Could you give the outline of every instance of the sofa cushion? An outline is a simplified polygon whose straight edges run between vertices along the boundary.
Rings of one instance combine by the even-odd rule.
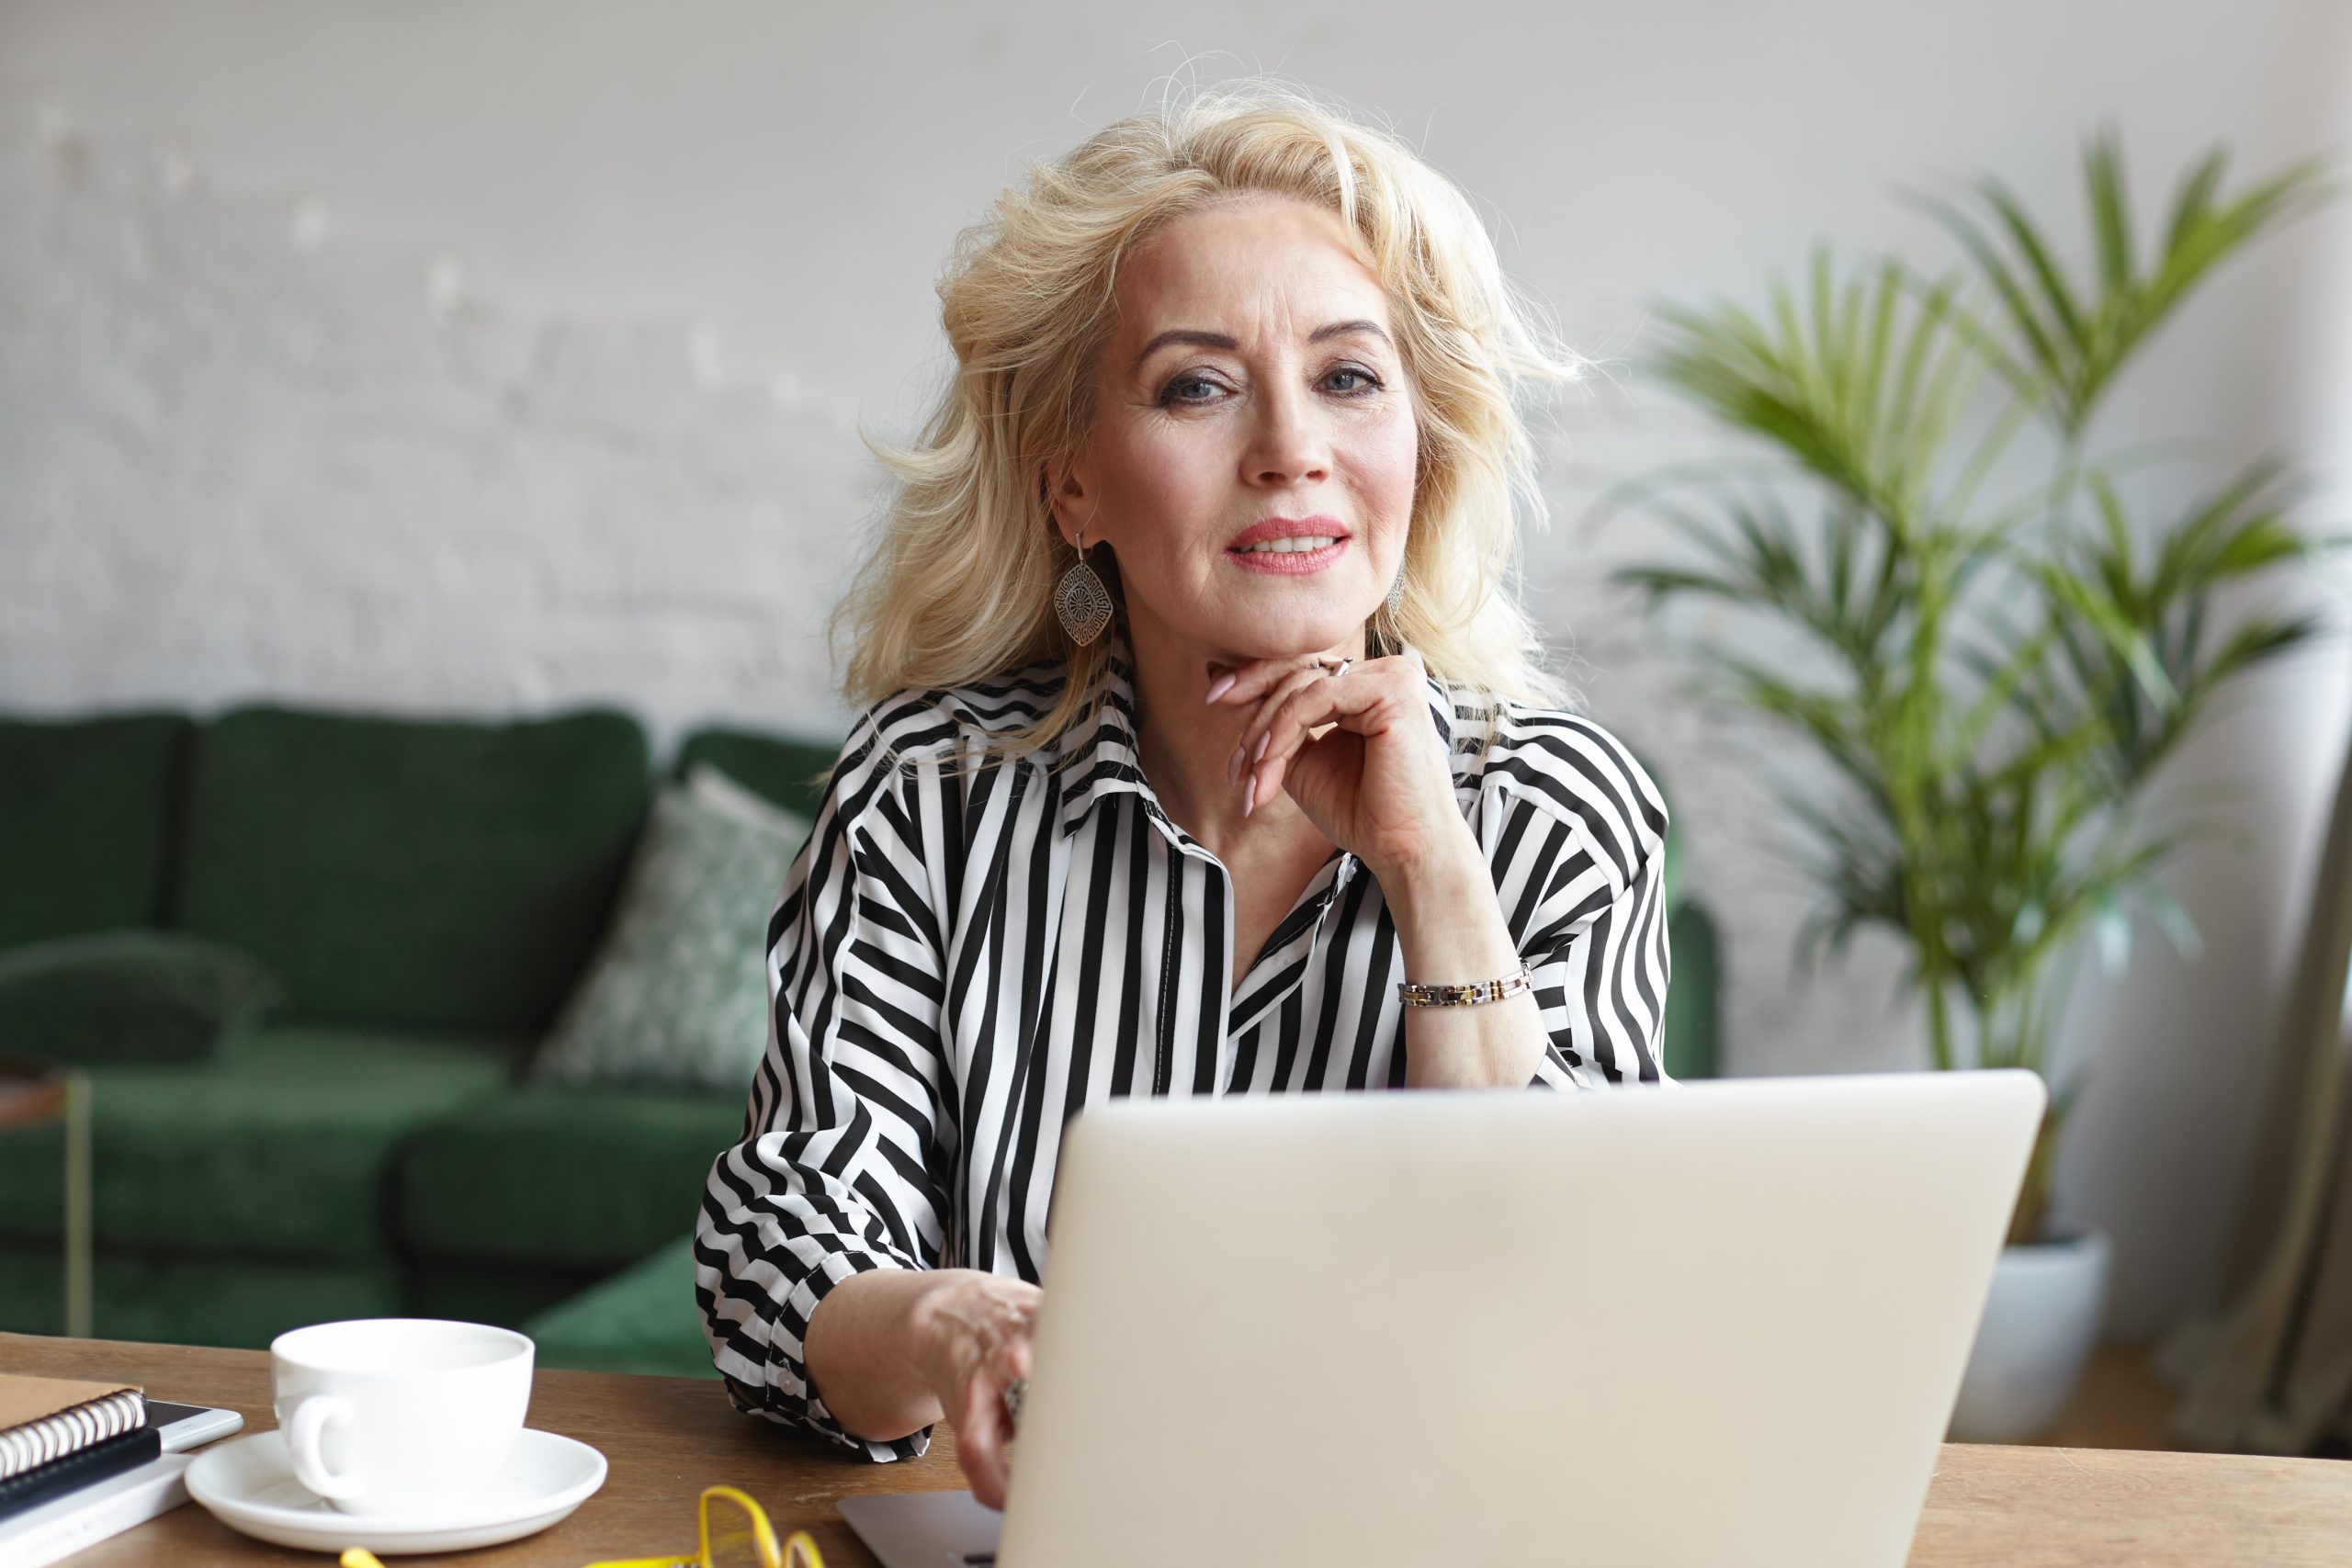
[[[411,1258],[404,1260],[402,1273],[406,1315],[447,1318],[521,1329],[529,1319],[610,1277],[610,1265],[568,1266],[544,1263],[507,1264],[475,1258],[447,1260]]]
[[[536,1364],[541,1367],[715,1379],[718,1375],[695,1293],[695,1271],[691,1236],[682,1236],[628,1268],[529,1320],[521,1326],[536,1344]]]
[[[520,1046],[319,1030],[273,1030],[225,1045],[220,1058],[198,1066],[139,1066],[92,1069],[92,1152],[95,1235],[101,1248],[144,1248],[176,1256],[236,1253],[288,1258],[367,1259],[389,1252],[388,1202],[394,1166],[403,1143],[430,1121],[495,1093],[511,1077]],[[0,1136],[0,1235],[49,1241],[61,1235],[62,1131],[54,1125]]]
[[[213,1056],[223,1043],[249,1035],[281,997],[279,984],[252,958],[236,951],[178,932],[136,930],[55,939],[0,952],[0,1042],[52,1060],[77,1066],[148,1062],[201,1062]]]
[[[840,742],[789,739],[724,727],[710,727],[693,732],[684,739],[675,767],[676,777],[687,778],[695,766],[707,763],[784,808],[813,820],[820,805],[819,776],[834,764],[840,753]]]
[[[177,924],[254,953],[285,978],[291,1018],[378,1028],[533,1036],[545,1029],[604,928],[649,797],[644,735],[633,718],[602,711],[514,724],[428,723],[266,709],[242,710],[206,728],[195,739]]]
[[[400,1172],[399,1231],[418,1257],[488,1258],[619,1268],[691,1227],[709,1169],[721,1150],[741,1139],[747,1097],[609,1089],[533,1088],[511,1090],[442,1119],[415,1136]]]
[[[663,786],[638,846],[610,928],[594,961],[565,1005],[531,1068],[533,1081],[572,1086],[633,1084],[746,1094],[770,1032],[764,953],[769,918],[810,824],[704,764],[684,783]]]
[[[0,947],[101,930],[153,924],[161,916],[166,890],[178,773],[191,721],[173,715],[137,715],[68,722],[0,720]]]
[[[412,1311],[401,1274],[391,1259],[311,1262],[225,1258],[192,1258],[101,1252],[94,1258],[92,1330],[98,1338],[261,1349],[288,1329],[322,1321],[408,1314]],[[58,1244],[0,1243],[0,1331],[56,1336],[63,1335],[62,1268]]]

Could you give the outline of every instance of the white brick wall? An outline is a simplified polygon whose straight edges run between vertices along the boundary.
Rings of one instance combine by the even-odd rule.
[[[608,699],[641,714],[662,736],[702,716],[729,716],[822,731],[840,726],[820,626],[872,502],[873,470],[846,403],[729,372],[707,336],[684,321],[567,318],[476,294],[458,263],[352,236],[314,202],[221,189],[200,171],[136,142],[21,118],[0,136],[0,707],[73,711],[147,702],[202,708],[258,697],[424,711],[493,713]]]

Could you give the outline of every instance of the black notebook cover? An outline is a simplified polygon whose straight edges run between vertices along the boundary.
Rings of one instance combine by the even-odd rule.
[[[142,1465],[162,1454],[162,1435],[159,1427],[144,1425],[51,1461],[0,1483],[0,1519],[6,1519],[85,1486]]]

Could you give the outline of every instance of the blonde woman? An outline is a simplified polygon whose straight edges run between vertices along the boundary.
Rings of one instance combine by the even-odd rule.
[[[1177,110],[1114,124],[1001,197],[993,220],[968,232],[941,288],[955,378],[914,449],[884,453],[902,479],[881,544],[845,608],[849,695],[865,705],[770,927],[774,1037],[752,1093],[745,1140],[715,1162],[697,1225],[697,1292],[718,1368],[736,1405],[884,1461],[920,1454],[944,1416],[977,1497],[1001,1507],[1062,1124],[1108,1096],[1664,1082],[1657,1054],[1668,974],[1661,883],[1666,810],[1627,750],[1562,702],[1510,586],[1515,503],[1539,509],[1518,390],[1575,371],[1510,300],[1491,245],[1462,195],[1400,145],[1284,89],[1204,92]]]

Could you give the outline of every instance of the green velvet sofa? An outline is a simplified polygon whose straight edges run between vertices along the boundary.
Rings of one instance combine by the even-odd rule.
[[[202,720],[171,714],[0,721],[0,956],[100,931],[175,931],[250,954],[283,986],[277,1010],[193,1060],[90,1062],[96,1335],[255,1348],[299,1323],[364,1314],[456,1316],[522,1326],[539,1340],[542,1365],[708,1373],[692,1300],[686,1234],[710,1159],[741,1134],[742,1095],[535,1086],[523,1069],[602,936],[657,784],[643,728],[627,714],[596,709],[514,723],[447,722],[253,706]],[[49,1127],[0,1132],[0,1329],[62,1332],[62,1130]],[[1688,1078],[1715,1070],[1717,966],[1713,925],[1680,887],[1677,843],[1668,847],[1675,978],[1668,1007],[1667,1067]],[[712,728],[685,737],[671,771],[707,761],[778,803],[808,815],[831,744]],[[74,1032],[52,1027],[0,1047],[75,1062]]]

